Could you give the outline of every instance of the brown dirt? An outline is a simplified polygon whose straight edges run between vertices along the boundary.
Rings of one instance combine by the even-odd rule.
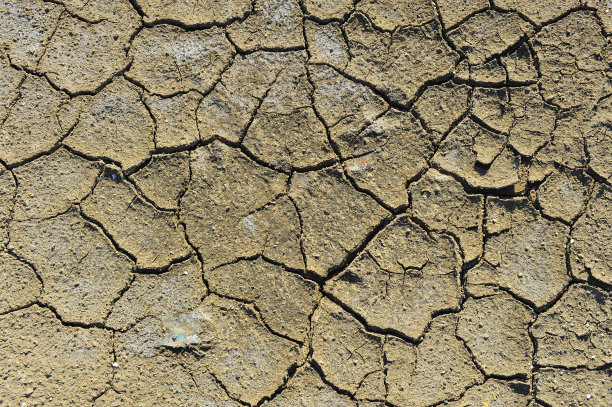
[[[415,407],[495,407],[608,406],[612,404],[612,7],[610,0],[0,0],[0,406]]]

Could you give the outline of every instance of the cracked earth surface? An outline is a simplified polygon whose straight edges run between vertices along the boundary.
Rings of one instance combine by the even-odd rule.
[[[612,397],[612,3],[592,0],[0,0],[0,406],[185,406],[492,407],[611,406]]]

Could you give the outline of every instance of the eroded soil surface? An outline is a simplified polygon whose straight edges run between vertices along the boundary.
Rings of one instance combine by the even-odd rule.
[[[612,3],[602,0],[0,0],[0,406],[415,407],[490,407],[611,406],[612,397]]]

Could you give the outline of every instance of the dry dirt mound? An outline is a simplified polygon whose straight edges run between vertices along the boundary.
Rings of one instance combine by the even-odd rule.
[[[0,406],[413,407],[489,407],[612,406],[612,4],[605,0],[0,0]]]

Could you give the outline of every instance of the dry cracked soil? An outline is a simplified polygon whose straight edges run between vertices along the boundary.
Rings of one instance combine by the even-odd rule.
[[[0,406],[409,407],[602,407],[612,405],[612,2],[603,0],[0,0]]]

